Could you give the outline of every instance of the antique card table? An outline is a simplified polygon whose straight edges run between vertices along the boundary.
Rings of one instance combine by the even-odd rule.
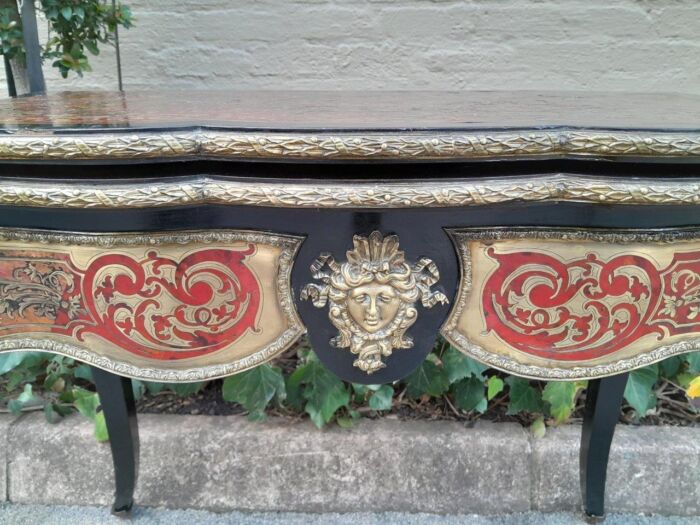
[[[115,513],[130,511],[138,465],[138,434],[130,378],[174,382],[198,381],[238,373],[276,357],[306,333],[323,363],[341,378],[358,383],[386,383],[405,377],[425,358],[440,333],[462,352],[490,366],[522,377],[551,380],[589,380],[580,457],[585,512],[602,517],[608,454],[628,371],[700,347],[700,98],[691,96],[552,93],[501,93],[103,92],[58,94],[0,101],[0,350],[36,349],[67,355],[92,365],[109,431],[116,475]]]

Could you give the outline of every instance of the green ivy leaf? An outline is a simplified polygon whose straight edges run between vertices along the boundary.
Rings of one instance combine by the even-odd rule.
[[[58,403],[54,404],[53,405],[53,410],[59,414],[60,416],[65,417],[73,413],[73,406],[71,405],[62,405]]]
[[[284,399],[286,392],[284,380],[280,369],[269,364],[264,364],[254,368],[226,378],[223,383],[222,394],[224,400],[238,403],[248,410],[253,419],[261,419],[265,409],[274,396],[280,399]]]
[[[351,384],[352,390],[352,398],[355,403],[364,403],[367,399],[368,395],[377,389],[369,389],[370,385],[366,385],[354,383]],[[377,387],[380,385],[376,385]]]
[[[632,371],[629,376],[624,393],[624,398],[636,412],[637,418],[643,417],[649,409],[653,408],[656,404],[656,396],[653,388],[658,378],[658,367],[656,364]]]
[[[531,433],[534,437],[539,439],[544,437],[546,432],[546,427],[543,416],[539,416],[532,424],[530,428]]]
[[[285,382],[286,392],[286,403],[298,411],[303,409],[304,402],[302,385],[302,381],[306,372],[305,372],[303,365],[288,376]]]
[[[73,373],[75,378],[83,379],[88,381],[93,382],[92,371],[90,365],[80,364],[75,368]],[[136,380],[132,380],[132,384],[133,382]]]
[[[389,385],[381,385],[378,389],[373,392],[368,402],[370,408],[377,411],[386,410],[390,410],[392,407],[392,402],[394,391],[393,387]]]
[[[310,379],[303,394],[307,402],[304,408],[316,426],[320,428],[331,420],[338,409],[348,404],[350,397],[349,393],[342,381],[328,371],[319,363],[311,374]]]
[[[267,414],[263,411],[256,412],[252,411],[251,410],[246,418],[250,421],[256,422],[265,421],[267,418]]]
[[[550,414],[554,417],[556,425],[567,421],[575,407],[575,399],[578,392],[584,385],[584,383],[567,381],[552,381],[547,383],[542,394],[542,399],[549,404],[549,408]]]
[[[152,382],[144,381],[143,383],[149,393],[156,394],[167,388],[167,384],[166,383],[156,382]]]
[[[32,353],[33,355],[40,354],[37,352],[16,352],[9,352],[0,354],[0,375],[8,372],[19,366],[26,360],[32,357]]]
[[[489,368],[467,356],[450,345],[441,358],[450,384],[468,377],[476,377],[481,378],[484,371]]]
[[[659,363],[663,377],[672,378],[678,373],[681,366],[683,362],[683,358],[680,356],[673,356],[664,360]]]
[[[8,402],[8,408],[10,412],[16,415],[19,414],[24,407],[32,405],[36,405],[42,403],[41,397],[34,396],[32,384],[29,383],[25,384],[22,392],[17,398],[13,399]]]
[[[452,388],[456,405],[463,410],[469,411],[481,408],[480,412],[483,412],[486,407],[486,401],[484,384],[482,380],[477,377],[473,376],[461,380],[454,384]]]
[[[96,414],[94,421],[94,436],[98,442],[104,442],[109,440],[109,437],[105,419],[104,413],[105,412],[101,411]]]
[[[496,395],[503,391],[504,387],[504,383],[502,379],[497,376],[492,376],[488,378],[487,387],[487,398],[490,402]]]
[[[700,374],[700,352],[694,352],[683,355],[683,356],[688,365],[688,370],[690,373],[695,375]]]
[[[676,379],[677,385],[686,390],[690,383],[696,376],[695,374],[687,373],[682,373],[677,375],[675,379]]]
[[[193,383],[181,383],[169,385],[169,388],[179,396],[184,397],[194,394],[200,391],[204,386],[207,382],[197,382]]]
[[[48,390],[52,389],[55,383],[60,379],[61,379],[61,375],[60,375],[56,373],[51,373],[46,376],[44,383],[44,389]],[[60,387],[58,391],[61,391]]]
[[[22,393],[17,397],[17,401],[24,404],[28,403],[34,399],[33,388],[31,384],[25,384]]]
[[[341,428],[343,428],[347,429],[352,427],[354,423],[354,420],[350,417],[344,416],[340,416],[336,418],[336,421]]]
[[[134,400],[138,401],[142,398],[146,391],[146,386],[142,381],[133,379],[131,381],[132,391],[134,398]]]
[[[73,11],[71,7],[70,6],[66,6],[61,8],[60,12],[63,17],[66,21],[70,21],[71,17],[72,17]]]
[[[409,375],[406,381],[407,389],[406,393],[410,397],[416,399],[426,394],[436,397],[440,396],[448,390],[450,384],[447,373],[444,368],[437,365],[426,358],[421,364],[416,371]]]
[[[100,403],[98,394],[82,389],[74,388],[75,399],[74,404],[77,410],[85,417],[94,421]]]
[[[506,414],[511,415],[521,412],[540,413],[544,412],[544,405],[540,393],[532,386],[528,380],[514,376],[509,376],[505,381],[509,388],[509,395],[510,399]]]
[[[22,407],[22,403],[21,403],[15,399],[12,399],[8,401],[7,406],[10,412],[14,415],[19,415],[21,411]]]
[[[350,392],[339,378],[326,369],[314,354],[310,353],[305,364],[295,371],[290,381],[292,387],[304,385],[301,395],[305,401],[304,409],[314,424],[319,428],[330,421],[338,409],[348,404],[350,400]]]
[[[54,406],[50,403],[45,403],[43,412],[48,423],[54,424],[61,420],[62,418],[61,414],[54,410]]]

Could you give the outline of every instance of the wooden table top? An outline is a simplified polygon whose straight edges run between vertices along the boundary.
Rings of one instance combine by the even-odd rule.
[[[454,92],[416,91],[389,92],[293,91],[161,91],[105,92],[65,92],[41,96],[0,100],[0,129],[35,128],[73,129],[78,128],[107,129],[176,129],[206,127],[243,130],[297,131],[340,130],[471,130],[577,128],[630,130],[700,130],[700,95],[662,94],[504,91],[500,92]]]
[[[71,160],[197,159],[250,160],[467,160],[569,158],[641,159],[654,162],[670,159],[700,163],[700,95],[555,92],[422,92],[182,91],[161,90],[148,92],[68,92],[0,101],[0,160],[22,161]]]

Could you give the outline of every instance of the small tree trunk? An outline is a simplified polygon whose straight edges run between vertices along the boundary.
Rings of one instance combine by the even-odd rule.
[[[27,70],[23,62],[15,58],[10,60],[10,64],[17,94],[18,95],[24,95],[30,93],[29,79]]]
[[[18,95],[28,94],[30,91],[29,79],[25,61],[15,58],[10,60],[11,70],[14,80],[16,91]],[[21,19],[18,4],[16,0],[0,0],[0,9],[10,8],[11,12],[11,19],[21,24]]]

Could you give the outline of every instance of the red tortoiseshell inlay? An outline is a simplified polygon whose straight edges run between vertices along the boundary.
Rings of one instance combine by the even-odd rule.
[[[70,253],[6,250],[0,253],[0,336],[16,333],[39,332],[66,335],[83,342],[85,334],[93,333],[136,355],[156,360],[174,360],[202,356],[216,351],[234,342],[249,330],[256,330],[256,320],[261,308],[261,286],[245,261],[257,251],[252,243],[241,249],[215,248],[195,250],[177,260],[160,253],[156,248],[146,250],[143,259],[127,253],[106,253],[95,258],[83,269],[73,260]]]
[[[622,254],[604,259],[592,252],[574,260],[563,261],[553,256],[533,251],[521,251],[502,253],[492,247],[487,249],[486,255],[497,262],[497,268],[487,278],[481,292],[481,300],[487,328],[516,349],[534,356],[562,361],[586,360],[606,356],[632,344],[644,336],[654,333],[659,341],[667,337],[700,332],[700,251],[675,253],[669,266],[659,269],[651,258],[638,254]]]

